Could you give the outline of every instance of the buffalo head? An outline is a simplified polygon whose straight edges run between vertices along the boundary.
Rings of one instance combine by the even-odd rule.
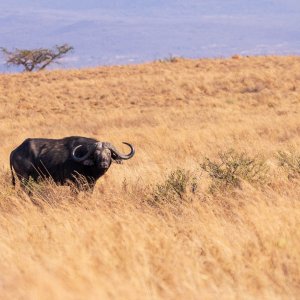
[[[74,148],[71,155],[73,160],[86,166],[94,166],[100,169],[108,169],[113,161],[120,163],[124,160],[129,159],[133,157],[135,153],[135,149],[130,143],[122,142],[130,147],[130,154],[123,154],[118,151],[113,145],[107,142],[97,142],[90,145],[86,148],[85,153],[80,151],[83,145],[79,145]],[[78,152],[80,152],[80,156]]]

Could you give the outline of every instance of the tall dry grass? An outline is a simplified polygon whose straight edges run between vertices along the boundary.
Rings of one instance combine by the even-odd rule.
[[[216,299],[298,299],[300,292],[300,181],[297,173],[300,141],[300,125],[299,121],[300,95],[300,57],[237,57],[233,59],[162,61],[143,65],[106,67],[82,70],[58,71],[23,74],[0,75],[0,255],[0,299]],[[28,137],[63,137],[69,135],[85,135],[112,142],[123,151],[121,141],[129,141],[136,146],[136,156],[122,165],[113,165],[108,172],[97,184],[93,195],[81,194],[75,197],[68,188],[45,184],[37,188],[31,197],[11,187],[8,160],[10,151]],[[233,161],[226,170],[220,159],[232,148],[237,154],[244,153],[252,160],[258,158],[265,162],[260,182],[250,180],[247,162]],[[208,161],[221,167],[220,171],[206,172],[202,164]],[[233,176],[237,176],[238,185],[231,184]],[[240,169],[232,174],[232,169],[237,163]],[[212,184],[218,182],[216,190],[211,189]],[[290,157],[281,153],[294,153]],[[217,179],[210,174],[219,174]]]

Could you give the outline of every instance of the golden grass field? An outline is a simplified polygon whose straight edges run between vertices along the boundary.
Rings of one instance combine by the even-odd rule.
[[[0,75],[0,280],[0,299],[281,299],[300,299],[300,111],[300,57],[236,57],[226,59],[214,59],[161,61],[140,65],[101,67],[88,69]],[[122,165],[113,164],[104,177],[99,180],[92,195],[81,193],[75,197],[67,187],[44,185],[30,197],[21,190],[12,188],[9,167],[9,153],[27,137],[61,138],[70,135],[81,135],[111,142],[124,153],[128,149],[120,143],[127,140],[136,147],[136,156]],[[210,187],[214,180],[200,167],[205,158],[215,161],[229,149],[265,160],[268,169],[263,182],[242,181],[239,187],[223,186],[212,192]],[[165,193],[158,190],[167,183],[172,172],[187,174],[193,182],[193,191],[189,182],[180,196],[169,190]],[[278,162],[278,151],[294,151],[294,167],[281,167]]]

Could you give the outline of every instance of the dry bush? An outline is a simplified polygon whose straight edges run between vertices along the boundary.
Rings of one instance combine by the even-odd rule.
[[[278,163],[279,161],[279,166],[283,168],[288,174],[288,177],[291,178],[299,177],[300,173],[300,155],[297,151],[293,150],[289,150],[291,151],[278,151],[277,155]]]
[[[151,199],[149,199],[149,203],[154,204],[169,202],[188,200],[187,196],[190,192],[195,193],[197,186],[197,182],[195,176],[191,173],[193,172],[178,168],[174,171],[171,171],[166,178],[163,183],[157,184],[153,188],[151,195]]]
[[[178,57],[170,54],[169,56],[162,59],[159,59],[158,62],[163,63],[175,63],[179,61],[181,59]]]
[[[233,149],[223,152],[219,152],[218,157],[218,161],[213,161],[207,157],[200,165],[203,170],[206,171],[212,180],[210,187],[211,192],[218,190],[224,191],[232,188],[241,188],[242,181],[246,181],[252,184],[257,185],[263,185],[267,182],[268,178],[268,174],[269,168],[266,163],[265,159],[258,157],[251,157],[244,152],[239,153]]]

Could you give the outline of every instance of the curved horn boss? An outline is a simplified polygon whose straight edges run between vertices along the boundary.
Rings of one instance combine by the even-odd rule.
[[[86,154],[80,157],[76,156],[76,150],[83,146],[81,145],[79,145],[74,148],[71,155],[73,160],[77,162],[81,162],[87,159],[92,153],[95,149],[96,147],[95,143],[92,148],[91,146],[90,148]]]

